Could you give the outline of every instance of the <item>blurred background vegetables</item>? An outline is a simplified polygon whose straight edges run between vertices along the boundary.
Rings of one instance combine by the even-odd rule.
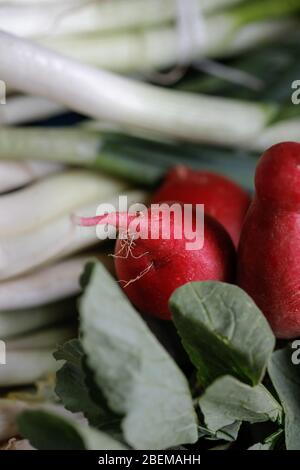
[[[260,155],[267,147],[284,140],[300,141],[300,107],[292,103],[292,83],[300,77],[300,0],[42,0],[0,0],[0,76],[7,88],[6,104],[0,105],[0,338],[7,342],[7,367],[0,367],[0,394],[6,396],[8,388],[33,385],[41,378],[53,375],[57,366],[51,354],[58,344],[72,337],[77,327],[76,299],[81,291],[79,278],[87,261],[96,257],[112,270],[111,259],[106,255],[113,252],[113,247],[100,245],[94,230],[74,226],[71,215],[89,216],[95,214],[99,203],[116,203],[119,195],[128,195],[129,203],[146,202],[170,169],[181,164],[194,169],[215,172],[232,179],[251,196],[255,166]]]

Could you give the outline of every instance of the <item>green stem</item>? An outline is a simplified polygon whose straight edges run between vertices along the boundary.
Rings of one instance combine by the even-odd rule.
[[[268,19],[272,19],[281,18],[285,16],[295,15],[293,14],[300,12],[300,0],[252,0],[235,7],[231,10],[233,14],[236,18],[239,25],[244,25]]]

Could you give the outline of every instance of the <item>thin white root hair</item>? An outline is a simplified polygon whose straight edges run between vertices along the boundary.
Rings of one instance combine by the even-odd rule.
[[[119,284],[124,283],[123,288],[127,288],[130,285],[136,282],[146,275],[152,268],[154,264],[152,261],[137,277],[129,281],[121,280],[119,280]]]

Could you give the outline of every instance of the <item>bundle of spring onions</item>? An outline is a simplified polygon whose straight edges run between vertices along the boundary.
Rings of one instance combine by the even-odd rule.
[[[121,194],[128,196],[129,203],[145,201],[149,190],[156,186],[170,167],[179,164],[220,172],[252,191],[253,173],[259,155],[266,147],[283,140],[300,140],[300,108],[291,104],[292,81],[300,77],[298,57],[300,52],[299,27],[300,0],[187,0],[183,2],[172,0],[0,0],[0,79],[5,81],[8,90],[7,103],[0,108],[0,338],[7,342],[8,367],[0,369],[0,388],[33,384],[41,377],[55,372],[56,366],[52,353],[57,344],[71,337],[76,326],[76,297],[81,292],[79,278],[87,261],[96,256],[105,264],[110,261],[93,230],[74,227],[72,214],[91,215],[100,203],[114,203]],[[182,14],[182,4],[189,11]]]

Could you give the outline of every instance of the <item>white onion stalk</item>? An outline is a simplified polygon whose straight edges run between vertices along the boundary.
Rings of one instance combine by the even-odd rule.
[[[11,125],[32,122],[56,116],[64,112],[64,108],[53,101],[41,97],[33,96],[17,96],[8,97],[6,104],[0,107],[0,125]]]
[[[63,326],[61,327],[55,327],[32,333],[28,335],[20,337],[21,338],[12,339],[6,342],[6,347],[7,351],[13,351],[43,349],[56,348],[60,344],[62,344],[77,335],[75,329],[68,326]]]
[[[101,32],[142,28],[155,26],[175,20],[177,15],[176,0],[76,0],[58,1],[47,4],[38,0],[29,2],[23,0],[23,4],[19,4],[0,2],[0,29],[23,37],[50,36],[66,34],[72,35],[90,32]],[[243,0],[197,0],[199,10],[206,14],[242,1]]]
[[[130,31],[117,35],[94,35],[83,38],[79,36],[63,37],[54,38],[50,37],[39,40],[41,44],[60,53],[94,66],[121,73],[131,73],[137,71],[148,72],[162,68],[167,68],[175,65],[181,60],[179,42],[179,36],[176,27],[166,26],[159,29]],[[229,56],[246,50],[267,40],[273,39],[289,31],[295,26],[295,22],[290,20],[267,21],[250,24],[239,29],[236,26],[236,19],[228,15],[219,15],[206,20],[205,34],[206,38],[201,46],[195,41],[191,48],[189,55],[191,61],[201,61],[201,57],[217,58]]]
[[[296,141],[300,142],[300,118],[294,118],[292,119],[284,120],[274,124],[269,127],[251,143],[251,149],[261,151],[263,151],[271,146],[284,141]]]
[[[239,145],[250,141],[260,134],[277,111],[277,107],[273,105],[264,105],[206,96],[197,95],[165,89],[138,82],[87,66],[37,45],[4,33],[0,33],[0,55],[2,79],[15,88],[31,93],[36,93],[96,119],[105,119],[122,125],[135,127],[156,132],[166,136],[196,142],[205,142],[217,144]]]
[[[96,257],[91,255],[89,256],[80,256],[61,261],[33,272],[21,277],[0,283],[0,311],[10,310],[25,309],[44,305],[77,295],[81,290],[79,282],[80,275],[83,273],[84,267],[88,261]],[[112,272],[112,258],[105,254],[97,253],[97,258]]]
[[[50,373],[54,373],[59,366],[53,355],[53,349],[39,349],[41,350],[7,351],[6,358],[7,362],[5,366],[1,366],[0,373],[0,387],[10,387],[15,386],[28,385],[36,382],[37,380]]]
[[[15,236],[0,237],[0,281],[5,280],[25,273],[45,264],[99,243],[95,229],[83,229],[75,224],[70,213],[32,230]],[[86,216],[96,213],[99,204],[105,203],[109,203],[118,208],[118,195],[113,196],[111,195],[103,199],[95,199],[94,204],[76,211],[79,215]],[[123,194],[128,196],[128,203],[131,204],[144,201],[145,197],[145,193],[140,191],[131,191]]]
[[[33,309],[29,309],[12,311],[0,312],[0,323],[1,339],[6,339],[21,335],[59,323],[65,322],[67,319],[74,318],[75,311],[73,302],[69,301],[63,301],[65,302],[56,303],[45,306],[37,307]],[[0,376],[1,374],[1,368],[0,370]]]
[[[93,202],[104,197],[108,197],[121,191],[126,188],[126,184],[118,180],[109,177],[83,170],[73,170],[56,175],[14,193],[2,196],[0,200],[0,238],[12,235],[13,237],[40,227],[46,223],[61,216]]]
[[[0,162],[0,194],[16,189],[33,182],[38,179],[61,171],[64,167],[58,163],[42,162],[38,162],[29,160],[22,162],[4,161],[6,160]]]

